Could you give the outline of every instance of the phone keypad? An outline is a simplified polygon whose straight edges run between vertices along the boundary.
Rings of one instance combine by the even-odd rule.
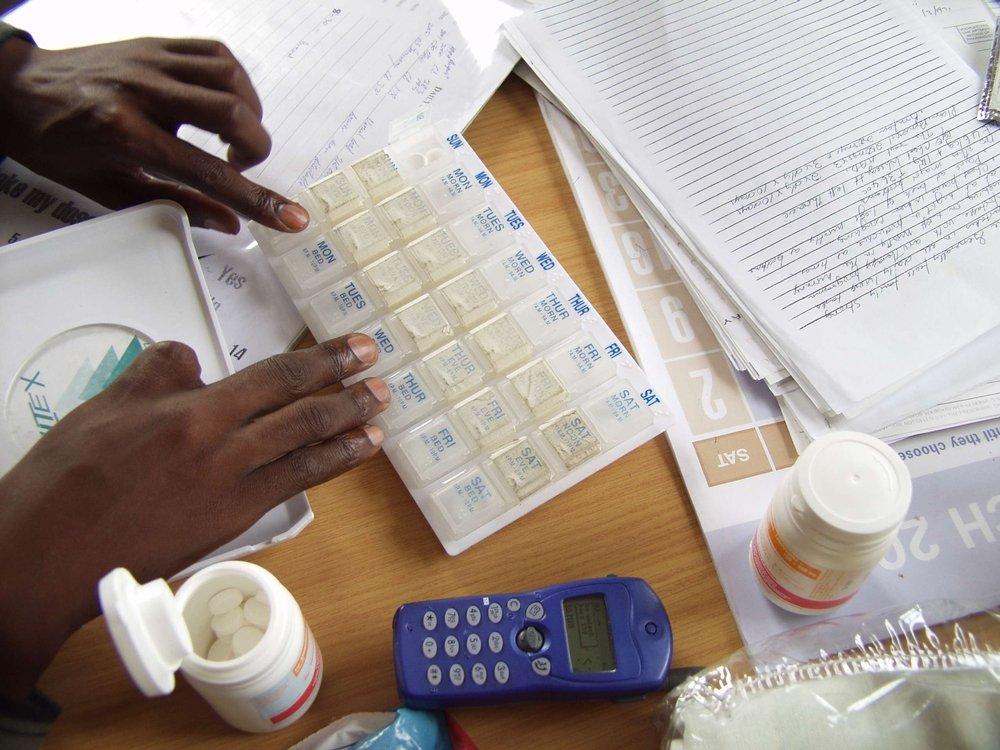
[[[427,637],[423,640],[422,647],[422,651],[424,656],[429,659],[434,658],[437,653],[437,642],[431,637]]]
[[[481,611],[478,606],[472,605],[467,608],[466,617],[467,622],[470,626],[474,627],[478,626],[481,620]]]
[[[485,684],[487,677],[487,671],[485,667],[482,663],[477,663],[472,666],[471,673],[472,679],[475,684],[480,686]]]
[[[505,599],[501,597],[495,601],[484,599],[474,603],[456,604],[439,611],[429,608],[422,613],[421,622],[426,631],[436,631],[439,618],[451,633],[444,632],[439,639],[425,634],[421,639],[421,651],[427,661],[446,656],[448,663],[435,662],[427,668],[427,681],[430,687],[448,686],[462,687],[468,678],[470,688],[483,686],[491,682],[501,685],[507,684],[510,678],[510,664],[503,660],[491,661],[505,651],[506,641],[503,624],[506,618],[512,618],[507,624],[523,624],[518,633],[518,648],[513,648],[516,654],[530,656],[543,648],[544,638],[534,625],[521,622],[521,617],[513,617],[524,608],[522,618],[536,622],[545,618],[545,610],[540,601],[513,597]],[[536,656],[530,661],[533,674],[544,677],[551,674],[551,661],[543,656]],[[471,660],[482,655],[488,657],[481,661]]]

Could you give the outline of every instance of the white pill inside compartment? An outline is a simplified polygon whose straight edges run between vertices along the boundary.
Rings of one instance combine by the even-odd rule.
[[[455,332],[451,322],[434,299],[429,296],[425,295],[399,310],[395,317],[402,330],[413,340],[418,350],[424,352],[434,349],[453,337]]]
[[[417,428],[399,442],[399,448],[407,460],[412,471],[421,484],[432,480],[469,459],[473,453],[472,448],[467,440],[456,427],[449,415],[443,415]]]
[[[503,397],[493,388],[487,388],[459,404],[455,410],[465,430],[480,449],[488,449],[499,445],[512,439],[517,429],[517,421],[515,415]]]
[[[568,470],[575,468],[589,459],[601,453],[603,447],[600,440],[583,415],[575,408],[560,415],[541,427],[542,435]]]
[[[416,297],[422,291],[422,283],[414,268],[400,251],[396,251],[364,269],[362,275],[367,279],[369,286],[380,295],[385,305],[389,307],[395,307]]]
[[[497,300],[482,273],[477,270],[472,270],[458,277],[441,288],[441,296],[450,306],[461,324],[467,327],[471,327],[495,314],[499,309]]]
[[[494,454],[489,463],[517,498],[523,499],[546,486],[554,476],[553,468],[531,439],[523,438]]]
[[[488,371],[473,353],[470,346],[463,340],[459,339],[448,344],[423,359],[427,371],[440,389],[447,397],[452,398],[461,396],[480,386],[487,379]]]
[[[543,417],[555,412],[569,402],[571,394],[546,361],[540,359],[510,374],[507,379],[529,410],[537,417]]]
[[[371,204],[367,192],[352,169],[348,167],[322,179],[308,188],[302,195],[303,199],[308,200],[306,207],[312,215],[314,210],[320,212],[318,217],[330,224],[337,224],[366,209]]]
[[[417,188],[410,188],[385,200],[378,205],[378,210],[395,232],[406,242],[413,240],[425,234],[437,226],[437,215],[427,200]]]
[[[350,277],[322,291],[310,299],[307,307],[321,330],[329,337],[339,336],[354,330],[373,316],[377,309],[371,295],[357,278]]]
[[[587,401],[583,405],[583,410],[592,421],[603,438],[610,444],[616,444],[637,434],[652,425],[654,418],[653,412],[632,384],[621,380],[604,389],[600,396]]]
[[[366,191],[374,201],[378,201],[406,187],[406,182],[402,176],[395,160],[385,149],[381,149],[356,162],[350,166]]]
[[[463,269],[469,264],[470,258],[469,254],[453,234],[445,228],[439,228],[407,246],[404,251],[420,272],[432,281],[439,283],[449,278]]]
[[[503,314],[493,320],[486,323],[471,333],[471,338],[483,353],[491,368],[499,373],[519,365],[531,356],[533,347],[521,327],[507,314]]]
[[[500,486],[487,472],[484,467],[477,467],[446,482],[442,487],[431,494],[431,500],[455,537],[461,537],[500,515],[510,506],[510,502],[500,490]]]
[[[419,419],[429,415],[441,401],[440,395],[435,391],[418,365],[410,365],[386,377],[385,381],[390,392],[391,400],[385,410],[371,420],[389,432],[394,432]]]
[[[365,211],[332,229],[330,235],[333,245],[342,252],[348,252],[358,266],[365,266],[390,252],[401,244],[400,236],[374,211]]]

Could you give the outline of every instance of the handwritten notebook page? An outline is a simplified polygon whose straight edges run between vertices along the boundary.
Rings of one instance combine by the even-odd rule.
[[[993,259],[997,238],[998,136],[974,119],[978,94],[973,74],[893,3],[870,0],[827,2],[776,0],[749,5],[628,0],[560,0],[512,23],[510,35],[525,59],[644,190],[656,208],[675,219],[711,271],[737,296],[776,344],[790,366],[831,411],[846,413],[922,372],[1000,324],[1000,306],[995,298],[1000,267]],[[984,370],[953,386],[960,392],[988,378]]]
[[[181,0],[139,4],[131,0],[93,0],[84,4],[67,0],[30,0],[7,17],[8,22],[31,31],[41,46],[60,48],[146,35],[212,37],[225,41],[247,69],[264,104],[264,122],[274,143],[270,157],[246,175],[287,195],[387,142],[390,122],[428,104],[434,116],[465,126],[510,71],[518,56],[499,35],[499,25],[517,11],[499,0],[481,2],[474,16],[451,0],[412,0],[403,6],[389,0],[342,0],[336,3],[277,0]],[[246,230],[235,238],[196,230],[195,238],[209,287],[238,369],[289,347],[305,326]],[[181,136],[223,158],[226,148],[217,138],[194,128],[182,128]],[[0,205],[0,229],[8,235],[28,231],[23,216]],[[77,194],[65,189],[58,199],[89,205]]]

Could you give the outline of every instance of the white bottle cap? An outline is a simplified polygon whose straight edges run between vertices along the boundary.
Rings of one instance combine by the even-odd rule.
[[[179,668],[183,659],[194,652],[190,634],[171,590],[164,580],[158,579],[141,586],[125,568],[117,568],[103,577],[99,584],[99,598],[113,642],[129,674],[139,689],[148,697],[170,694],[175,686],[175,673]]]
[[[909,508],[912,486],[908,471],[896,453],[882,441],[862,433],[841,431],[824,435],[809,445],[794,465],[794,487],[823,530],[834,537],[875,540],[892,532],[904,518]]]

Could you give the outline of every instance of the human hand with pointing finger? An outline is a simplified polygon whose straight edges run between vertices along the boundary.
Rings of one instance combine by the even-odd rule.
[[[272,143],[262,124],[262,105],[244,68],[222,42],[203,39],[137,39],[65,50],[43,50],[20,38],[10,38],[0,48],[0,99],[5,105],[0,122],[0,151],[40,174],[77,191],[107,207],[119,209],[156,199],[170,199],[185,207],[192,224],[232,234],[239,230],[239,214],[277,230],[297,232],[308,226],[309,214],[298,204],[245,178],[240,172],[266,159]],[[227,159],[220,159],[177,137],[177,130],[186,123],[217,135],[229,145]]]

